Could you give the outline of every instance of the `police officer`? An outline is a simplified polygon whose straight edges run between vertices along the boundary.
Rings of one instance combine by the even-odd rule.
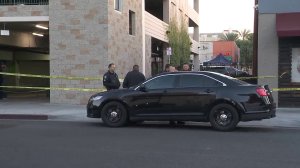
[[[144,75],[140,72],[139,71],[139,67],[138,65],[134,65],[132,71],[128,72],[124,80],[123,84],[123,88],[129,88],[133,86],[135,86],[145,81],[146,79]]]
[[[108,90],[119,89],[120,85],[120,82],[118,76],[115,72],[115,68],[116,68],[115,64],[111,63],[112,64],[109,64],[108,68],[108,72],[105,73],[103,77],[103,84],[106,88]]]

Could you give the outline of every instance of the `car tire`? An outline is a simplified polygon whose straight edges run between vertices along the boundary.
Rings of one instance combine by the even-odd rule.
[[[115,102],[110,102],[104,105],[104,106],[101,112],[101,116],[103,123],[107,125],[107,126],[114,127],[119,127],[123,126],[127,124],[127,111],[124,105],[118,102],[113,101]]]
[[[239,116],[237,110],[232,106],[228,104],[219,104],[215,106],[214,106],[211,111],[209,115],[209,120],[213,128],[220,131],[231,131],[236,128],[237,125],[239,121]]]

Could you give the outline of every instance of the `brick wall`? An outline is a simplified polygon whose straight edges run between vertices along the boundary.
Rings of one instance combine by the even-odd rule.
[[[108,19],[107,0],[89,0],[88,3],[83,0],[58,0],[49,2],[49,16],[50,20],[49,24],[50,28],[50,75],[77,76],[84,76],[101,77],[106,70],[106,66],[108,62]],[[88,99],[93,93],[72,91],[51,91],[50,100],[53,103],[86,104]],[[102,88],[102,81],[74,81],[59,79],[51,79],[51,86],[54,87],[81,88]]]
[[[16,16],[20,17],[29,16],[47,16],[50,14],[48,14],[49,12],[48,5],[28,5],[30,6],[24,5],[19,5],[17,6],[0,6],[0,17],[12,17]]]
[[[123,5],[121,11],[114,10],[114,1],[110,0],[108,5],[109,19],[109,32],[108,37],[109,35],[108,52],[108,61],[116,64],[117,68],[117,72],[120,77],[124,77],[128,71],[132,70],[132,65],[136,64],[140,65],[142,71],[143,45],[142,47],[142,0],[123,0]],[[135,12],[135,21],[136,25],[135,30],[136,30],[135,35],[129,35],[129,10]]]

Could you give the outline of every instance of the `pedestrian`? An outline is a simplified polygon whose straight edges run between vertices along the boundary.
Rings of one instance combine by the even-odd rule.
[[[175,66],[170,66],[169,71],[170,72],[177,72],[178,71]]]
[[[182,69],[182,71],[190,71],[190,65],[188,63],[184,63]]]
[[[165,67],[164,72],[170,72],[170,69],[171,65],[170,64],[166,64]]]
[[[0,99],[1,101],[4,97],[4,94],[3,89],[4,88],[0,87]],[[3,86],[4,78],[3,80],[3,76],[4,75],[0,74],[0,86]],[[4,70],[4,63],[2,62],[0,62],[0,72],[3,72]]]
[[[108,91],[111,90],[115,89],[119,89],[120,85],[120,82],[118,76],[115,72],[115,69],[116,67],[114,63],[110,63],[112,64],[109,64],[108,68],[108,72],[105,73],[103,77],[103,84]]]
[[[123,88],[129,88],[133,86],[135,86],[139,84],[144,82],[146,79],[144,75],[140,72],[139,71],[139,67],[138,65],[134,65],[132,71],[128,72],[124,80],[123,84]]]

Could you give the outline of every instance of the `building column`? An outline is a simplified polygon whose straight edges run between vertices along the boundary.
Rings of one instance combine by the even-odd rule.
[[[199,12],[199,0],[194,0],[194,9],[198,14]]]
[[[195,26],[197,27],[194,27],[194,30],[193,39],[198,42],[200,41],[199,36],[199,26]]]
[[[168,44],[164,43],[163,46],[163,70],[166,64],[169,64],[169,57],[171,57],[167,55],[167,52]]]
[[[193,63],[194,67],[194,71],[199,71],[200,69],[200,56],[198,54],[194,54],[194,59]]]
[[[169,23],[170,18],[169,20],[170,17],[169,16],[169,8],[170,4],[169,0],[163,0],[163,20],[165,23]]]

